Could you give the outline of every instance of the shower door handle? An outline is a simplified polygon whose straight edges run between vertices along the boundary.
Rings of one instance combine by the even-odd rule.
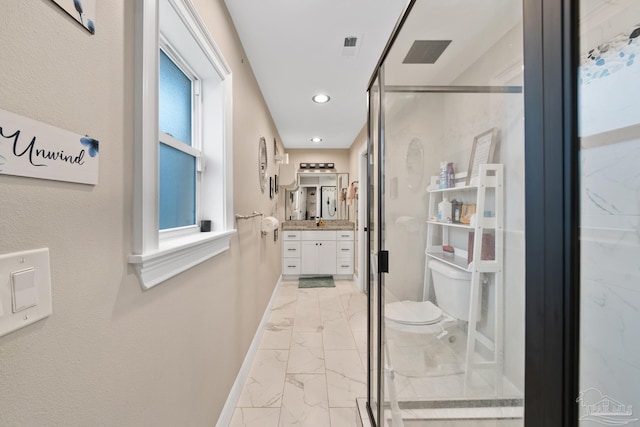
[[[389,273],[389,252],[387,251],[379,251],[378,260],[378,273]]]

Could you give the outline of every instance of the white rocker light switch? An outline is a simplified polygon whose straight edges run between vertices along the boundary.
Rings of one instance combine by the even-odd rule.
[[[26,309],[38,305],[38,294],[35,279],[35,268],[28,268],[30,269],[12,273],[13,312],[16,313]]]

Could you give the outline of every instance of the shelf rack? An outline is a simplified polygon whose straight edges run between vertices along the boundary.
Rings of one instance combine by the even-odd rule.
[[[427,221],[427,241],[425,253],[424,300],[429,299],[431,284],[431,272],[427,262],[431,259],[436,259],[448,265],[471,274],[471,282],[465,365],[465,393],[469,390],[473,369],[490,369],[494,371],[494,392],[499,396],[503,391],[504,304],[503,257],[504,193],[502,164],[480,165],[478,176],[471,185],[466,185],[466,173],[456,174],[455,181],[460,184],[452,188],[439,189],[439,177],[432,177],[428,191],[429,195],[429,217],[434,217],[439,203],[444,195],[461,193],[468,199],[474,199],[476,206],[476,217],[473,224],[444,223],[432,220]],[[486,275],[493,276],[494,296],[494,306],[493,313],[495,317],[492,340],[478,330],[478,324],[483,285],[486,281]],[[443,245],[449,245],[452,233],[474,232],[473,240],[472,261],[468,262],[468,247],[454,247],[454,255],[441,250]],[[493,259],[482,259],[483,236],[485,232],[494,233],[494,250]],[[477,342],[487,348],[492,355],[492,360],[477,362],[475,357]],[[484,217],[485,208],[494,208],[493,216]]]

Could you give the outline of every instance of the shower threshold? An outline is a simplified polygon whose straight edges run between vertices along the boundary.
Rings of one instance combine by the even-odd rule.
[[[482,421],[488,422],[492,426],[522,426],[524,413],[523,398],[459,398],[457,399],[437,399],[406,401],[398,401],[403,427],[433,426],[452,425],[447,422],[455,421],[457,426],[481,426]],[[392,412],[389,402],[385,403],[384,409],[385,425],[396,427],[392,420]],[[362,402],[358,402],[359,414],[363,421],[358,425],[369,426],[367,413],[359,409],[366,408],[366,402],[364,398]]]

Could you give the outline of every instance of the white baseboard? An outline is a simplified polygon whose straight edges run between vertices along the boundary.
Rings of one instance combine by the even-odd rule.
[[[360,272],[358,271],[354,271],[353,280],[356,287],[360,292],[364,292],[364,290],[366,286],[362,281],[363,278],[360,276]]]
[[[233,385],[227,399],[216,425],[216,427],[225,427],[229,425],[240,397],[243,388],[248,376],[255,356],[259,348],[261,342],[264,329],[268,321],[274,301],[282,282],[282,274],[275,285],[274,290],[249,348]]]

